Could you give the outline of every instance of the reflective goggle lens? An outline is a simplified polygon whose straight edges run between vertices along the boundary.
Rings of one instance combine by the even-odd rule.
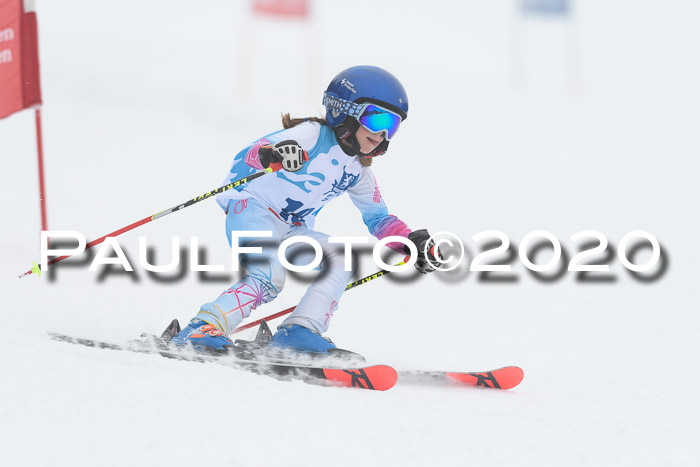
[[[365,128],[374,133],[385,131],[387,135],[385,139],[390,140],[394,135],[398,129],[402,119],[395,113],[372,104],[369,104],[363,111],[359,117],[358,120]]]

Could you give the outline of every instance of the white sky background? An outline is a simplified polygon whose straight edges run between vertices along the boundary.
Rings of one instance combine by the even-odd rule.
[[[380,65],[398,76],[409,92],[410,114],[387,153],[373,167],[389,209],[413,227],[455,232],[476,252],[472,234],[493,229],[504,231],[514,245],[531,230],[552,231],[571,257],[579,246],[568,238],[579,230],[600,230],[615,248],[625,233],[642,228],[658,237],[669,259],[668,271],[654,283],[635,282],[614,256],[610,262],[615,283],[581,284],[571,272],[551,283],[538,282],[516,259],[513,264],[516,283],[489,284],[478,281],[475,273],[444,277],[434,275],[406,284],[384,278],[346,294],[328,334],[340,345],[396,367],[482,370],[514,363],[525,368],[525,382],[511,394],[403,387],[378,395],[284,383],[227,370],[68,347],[48,341],[46,330],[118,341],[162,329],[174,316],[184,322],[230,283],[199,283],[193,273],[177,284],[160,284],[145,276],[114,276],[101,283],[86,268],[59,269],[57,282],[16,277],[38,259],[38,195],[32,111],[0,120],[0,191],[4,206],[0,240],[3,320],[8,332],[0,344],[4,382],[0,387],[0,455],[11,464],[86,465],[109,449],[115,466],[160,461],[189,466],[211,442],[221,461],[249,463],[262,452],[317,466],[352,446],[372,452],[377,463],[391,459],[406,465],[461,465],[466,451],[501,464],[538,465],[688,463],[697,457],[698,409],[695,392],[698,360],[697,223],[698,136],[700,8],[695,1],[573,1],[573,18],[521,18],[511,1],[315,2],[312,19],[305,24],[249,17],[247,2],[122,2],[117,5],[69,0],[38,3],[49,228],[84,231],[89,240],[219,186],[235,154],[247,143],[280,127],[279,114],[316,115],[326,83],[341,69],[358,64]],[[147,235],[165,257],[171,236],[199,237],[213,262],[228,264],[222,213],[212,201],[163,218],[119,239],[136,264],[138,235]],[[316,228],[334,235],[367,235],[350,200],[342,199],[323,209]],[[297,303],[305,285],[293,281],[277,301],[257,311],[256,318]],[[192,426],[184,418],[215,413],[208,442],[194,440],[204,424]],[[318,453],[309,460],[299,447]],[[363,274],[375,268],[363,259]]]

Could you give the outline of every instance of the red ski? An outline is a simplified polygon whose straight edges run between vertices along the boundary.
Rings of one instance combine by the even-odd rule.
[[[323,372],[325,379],[343,386],[383,391],[391,388],[396,384],[398,376],[396,371],[393,367],[385,365],[377,365],[368,367],[353,369],[334,369],[324,368]]]
[[[262,375],[266,375],[282,379],[297,379],[312,384],[316,384],[383,391],[390,389],[396,384],[398,376],[396,371],[393,367],[385,365],[376,365],[372,366],[339,368],[319,366],[313,366],[257,361],[234,360],[230,365]]]
[[[499,389],[505,390],[510,389],[520,384],[524,376],[523,370],[515,365],[489,371],[477,372],[418,371],[398,371],[399,383],[424,383],[461,385]]]

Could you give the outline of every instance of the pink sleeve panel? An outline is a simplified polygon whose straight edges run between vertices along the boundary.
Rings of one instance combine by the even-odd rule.
[[[244,159],[245,163],[249,166],[256,169],[261,170],[264,168],[260,162],[258,153],[260,148],[265,145],[271,145],[270,141],[266,137],[257,141],[248,148]]]
[[[395,216],[391,215],[387,215],[371,232],[373,236],[380,240],[386,237],[393,236],[399,236],[407,238],[411,231],[404,222],[403,222]],[[388,247],[397,252],[404,254],[404,244],[397,242],[392,242],[387,244]]]

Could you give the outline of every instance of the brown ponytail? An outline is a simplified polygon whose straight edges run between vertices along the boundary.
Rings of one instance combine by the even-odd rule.
[[[297,118],[291,118],[290,113],[282,114],[282,123],[284,129],[288,129],[294,127],[299,124],[308,121],[312,121],[324,125],[329,125],[324,118],[317,117]]]

